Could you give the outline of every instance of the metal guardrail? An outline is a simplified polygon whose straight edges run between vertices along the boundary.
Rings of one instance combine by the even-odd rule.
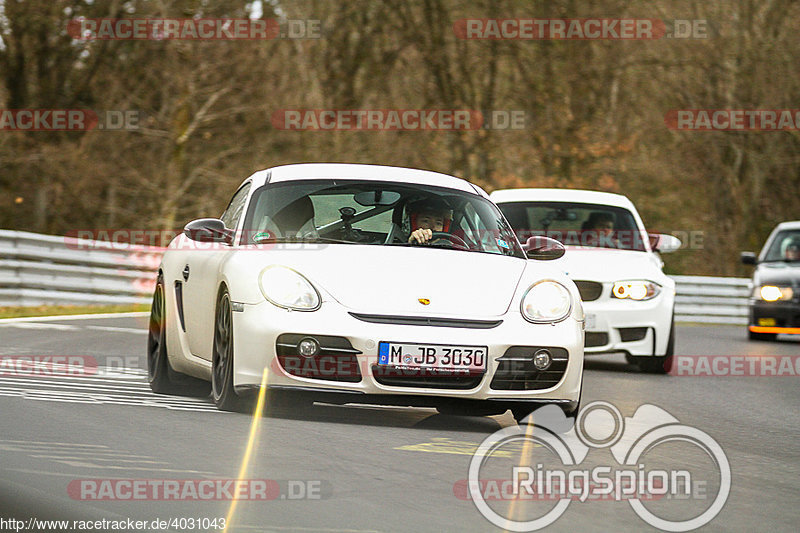
[[[0,230],[0,306],[123,304],[150,303],[161,255],[161,250],[146,247],[120,246],[107,242],[87,240],[14,231]]]
[[[746,325],[748,318],[748,301],[750,290],[750,278],[713,277],[701,276],[670,276],[676,283],[676,294],[675,317],[678,322],[691,322]]]
[[[117,245],[108,242],[84,240],[16,231],[0,230],[0,306],[25,306],[63,304],[126,304],[150,302],[162,249],[141,246]],[[749,279],[699,276],[671,276],[677,282],[676,321],[733,324],[746,324],[749,287]]]

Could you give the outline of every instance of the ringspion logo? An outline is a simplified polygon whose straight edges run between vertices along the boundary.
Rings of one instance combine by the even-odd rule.
[[[574,422],[567,419],[559,406],[549,405],[536,410],[532,415],[532,425],[507,427],[487,437],[474,453],[469,466],[467,484],[468,494],[461,493],[462,481],[453,485],[456,497],[471,499],[478,510],[489,522],[508,531],[523,532],[536,531],[551,525],[562,516],[573,501],[611,500],[627,502],[635,513],[647,524],[665,531],[689,531],[707,524],[721,512],[729,496],[731,485],[730,463],[720,445],[707,433],[684,424],[661,408],[650,404],[640,405],[632,417],[624,417],[616,407],[608,402],[596,401],[583,407]],[[488,505],[487,500],[503,500],[551,501],[556,504],[528,509],[542,511],[541,516],[527,520],[515,516],[513,506],[501,511]],[[662,461],[648,462],[658,447],[668,443],[685,447],[679,457],[687,457],[685,464],[664,465]],[[587,468],[583,464],[591,449],[608,449],[616,462]],[[710,470],[719,473],[713,489],[696,469],[698,460],[689,458],[694,452],[712,465]],[[507,458],[493,462],[503,447],[521,446],[524,451],[518,454],[521,464],[509,466]],[[643,502],[659,499],[669,505],[648,508]],[[699,514],[691,503],[711,501]],[[498,480],[496,474],[503,472],[505,476]],[[496,488],[491,492],[486,491],[489,486]],[[555,459],[553,466],[546,462]],[[484,471],[495,475],[485,476]]]

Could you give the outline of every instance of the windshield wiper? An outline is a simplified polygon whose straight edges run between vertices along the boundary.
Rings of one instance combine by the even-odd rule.
[[[355,241],[336,239],[324,237],[319,237],[306,236],[302,237],[273,237],[257,240],[255,244],[286,243],[311,243],[318,242],[325,243],[348,244],[361,244]]]
[[[303,242],[320,242],[327,243],[350,244],[367,244],[358,241],[338,239],[325,237],[305,237]]]

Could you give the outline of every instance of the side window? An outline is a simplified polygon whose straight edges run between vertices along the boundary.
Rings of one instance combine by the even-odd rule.
[[[498,247],[497,242],[498,234],[494,231],[490,231],[486,229],[486,225],[479,214],[471,203],[467,203],[464,207],[463,216],[459,221],[458,226],[464,237],[467,243],[471,243],[478,244],[483,251],[488,251],[501,252]]]
[[[230,229],[235,229],[241,216],[250,188],[250,184],[248,183],[237,191],[234,195],[225,211],[220,218],[224,222],[226,227]]]

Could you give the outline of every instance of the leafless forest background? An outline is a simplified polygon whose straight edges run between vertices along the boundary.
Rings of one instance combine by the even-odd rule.
[[[99,110],[140,110],[146,117],[138,131],[42,132],[0,132],[0,228],[59,234],[86,228],[175,229],[194,218],[219,215],[239,182],[255,170],[286,163],[314,161],[364,162],[423,168],[454,174],[491,189],[521,186],[585,188],[625,193],[635,202],[650,230],[703,232],[693,247],[665,257],[669,273],[733,275],[746,273],[736,260],[739,250],[756,250],[777,221],[800,218],[800,132],[676,132],[665,127],[664,114],[673,109],[800,109],[800,41],[798,37],[799,4],[793,0],[652,1],[594,0],[341,0],[264,1],[263,18],[320,19],[323,35],[318,39],[254,41],[74,41],[67,33],[67,22],[76,17],[246,17],[251,14],[245,1],[142,0],[118,1],[0,0],[0,108],[85,108]],[[452,28],[456,19],[482,17],[707,19],[708,38],[641,41],[523,41],[457,40]],[[281,131],[270,126],[273,111],[288,108],[525,110],[529,127],[506,131],[425,132]]]

